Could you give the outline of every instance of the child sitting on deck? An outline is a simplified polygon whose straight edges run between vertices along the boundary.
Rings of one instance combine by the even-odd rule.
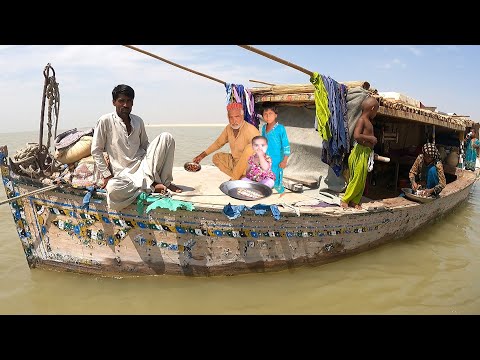
[[[263,136],[255,136],[252,140],[252,146],[254,154],[249,157],[248,162],[246,173],[246,177],[242,178],[242,180],[253,181],[261,183],[271,188],[275,185],[275,175],[271,169],[272,163],[272,159],[266,153],[268,146],[267,138]]]

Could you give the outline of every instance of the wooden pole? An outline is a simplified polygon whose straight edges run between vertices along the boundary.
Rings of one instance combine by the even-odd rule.
[[[130,45],[122,45],[124,46],[152,57],[165,62],[169,64],[198,75],[202,76],[220,83],[224,85],[226,84],[226,82],[196,71],[180,65],[163,58],[160,57],[154,54]]]
[[[19,199],[24,197],[40,193],[57,188],[59,185],[58,184],[54,184],[49,186],[23,194],[15,197],[9,198],[0,202],[0,205],[2,205]]]
[[[275,84],[265,82],[256,80],[249,80],[250,82],[254,82],[263,84],[273,86],[275,86]]]
[[[284,60],[273,55],[272,55],[248,45],[237,45],[248,50],[256,53],[283,64],[289,66],[306,74],[312,77],[313,73],[313,72],[304,68],[287,61]]]

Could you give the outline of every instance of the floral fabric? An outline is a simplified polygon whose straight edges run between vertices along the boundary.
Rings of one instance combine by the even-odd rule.
[[[271,169],[272,160],[270,156],[265,155],[268,163],[270,164],[270,168],[266,171],[261,168],[259,160],[256,155],[252,155],[248,160],[248,165],[249,169],[246,175],[247,178],[253,181],[259,182],[266,179],[270,179],[275,180],[275,175]]]

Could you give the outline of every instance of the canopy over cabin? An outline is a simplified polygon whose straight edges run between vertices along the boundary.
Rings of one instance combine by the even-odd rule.
[[[478,125],[467,116],[437,112],[435,107],[424,106],[421,102],[399,93],[380,93],[366,81],[339,82],[348,88],[347,107],[351,110],[348,103],[350,95],[361,92],[377,98],[380,106],[374,124],[375,135],[379,139],[374,151],[380,155],[391,158],[390,164],[377,164],[368,181],[377,186],[367,186],[366,194],[373,198],[381,198],[398,195],[402,187],[408,187],[408,172],[416,157],[421,151],[421,146],[428,141],[434,141],[441,152],[448,183],[454,180],[457,166],[460,160],[461,144],[466,129],[473,126],[478,128]],[[270,84],[266,86],[249,88],[253,96],[257,113],[261,113],[261,104],[268,102],[276,103],[278,111],[278,121],[285,125],[291,143],[292,153],[289,164],[284,171],[284,177],[307,184],[317,179],[316,184],[323,188],[336,191],[343,189],[345,176],[334,176],[321,160],[322,154],[321,135],[314,129],[315,117],[315,103],[314,86],[310,84],[298,84],[278,85]],[[353,133],[353,128],[350,128],[350,137]]]
[[[473,126],[477,123],[465,116],[443,114],[433,110],[436,108],[423,106],[420,102],[418,107],[408,103],[401,96],[397,99],[381,95],[390,93],[380,93],[375,89],[370,87],[369,81],[350,81],[348,82],[340,82],[350,88],[360,86],[369,91],[379,102],[379,109],[378,114],[391,118],[392,120],[397,119],[407,120],[420,123],[439,126],[458,131],[463,131],[468,127]],[[254,87],[249,90],[254,94],[255,103],[272,102],[278,103],[278,105],[303,106],[314,106],[315,102],[314,93],[314,86],[311,84],[291,84],[287,85],[274,85],[262,87]]]

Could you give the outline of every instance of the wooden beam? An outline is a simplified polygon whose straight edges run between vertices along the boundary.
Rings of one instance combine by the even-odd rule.
[[[442,120],[429,117],[419,114],[412,113],[394,109],[390,109],[380,105],[378,113],[382,115],[396,118],[405,120],[409,120],[426,124],[437,125],[439,126],[457,130],[463,130],[464,128],[463,126],[458,124],[452,123]]]

